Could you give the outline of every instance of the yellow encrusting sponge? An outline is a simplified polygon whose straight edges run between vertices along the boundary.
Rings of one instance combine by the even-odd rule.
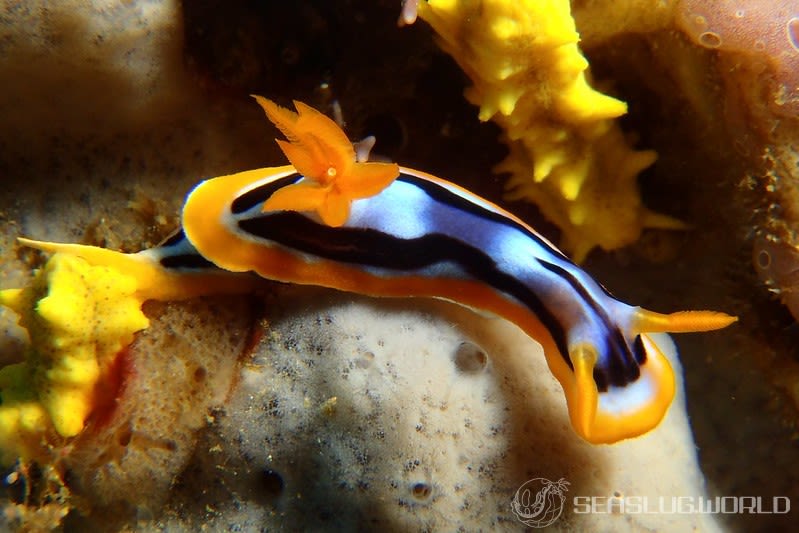
[[[35,457],[46,442],[45,433],[53,430],[62,437],[72,437],[80,432],[93,407],[93,388],[117,353],[132,342],[134,333],[149,326],[149,322],[140,309],[142,299],[136,295],[136,279],[106,266],[93,266],[80,257],[61,253],[53,255],[26,288],[0,291],[0,302],[20,315],[19,324],[29,331],[30,344],[24,361],[0,369],[0,460],[5,464],[19,457],[23,459]]]
[[[562,247],[580,262],[595,245],[610,251],[634,242],[645,227],[682,229],[686,226],[678,220],[651,212],[641,204],[636,179],[638,173],[656,160],[654,151],[636,151],[629,146],[615,119],[626,112],[626,104],[593,89],[586,78],[588,63],[577,47],[579,39],[568,0],[430,0],[419,2],[418,15],[431,25],[439,35],[442,48],[453,56],[474,83],[465,93],[467,99],[480,107],[479,118],[484,121],[492,119],[504,129],[510,155],[495,170],[510,173],[508,198],[532,200],[562,231]]]

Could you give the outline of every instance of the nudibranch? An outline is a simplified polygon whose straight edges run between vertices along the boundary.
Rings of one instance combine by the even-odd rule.
[[[296,102],[297,114],[258,97],[267,115],[289,139],[280,145],[292,165],[246,171],[203,181],[190,192],[182,211],[182,229],[158,247],[132,255],[86,246],[25,241],[27,245],[49,251],[78,254],[90,263],[109,264],[136,277],[148,298],[182,298],[247,286],[259,277],[282,282],[314,285],[382,297],[433,297],[492,313],[513,322],[543,346],[549,367],[564,389],[573,429],[591,443],[609,443],[643,434],[660,423],[675,393],[675,379],[669,363],[649,332],[688,332],[721,329],[737,319],[726,314],[708,311],[687,311],[664,315],[626,304],[616,299],[527,224],[500,207],[452,183],[423,172],[391,164],[358,162],[351,145],[333,121],[309,107]]]

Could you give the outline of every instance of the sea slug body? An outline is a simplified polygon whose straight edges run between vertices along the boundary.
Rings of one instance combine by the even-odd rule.
[[[573,428],[582,438],[594,443],[608,443],[641,435],[656,426],[667,411],[676,390],[672,368],[648,333],[704,331],[725,327],[737,319],[712,311],[688,311],[664,315],[620,302],[523,221],[498,206],[450,182],[416,170],[383,163],[360,163],[337,125],[305,104],[297,103],[298,115],[259,98],[270,119],[277,122],[290,141],[280,145],[293,165],[252,170],[206,180],[190,192],[182,212],[182,229],[160,246],[132,255],[86,246],[25,241],[29,245],[49,251],[76,254],[93,264],[110,264],[138,281],[140,298],[174,299],[209,293],[251,290],[259,276],[270,280],[327,287],[374,296],[440,298],[501,316],[517,325],[543,346],[550,369],[564,389]],[[317,189],[312,203],[295,191]]]

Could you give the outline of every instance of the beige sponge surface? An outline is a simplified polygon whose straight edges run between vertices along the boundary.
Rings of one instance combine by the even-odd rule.
[[[510,510],[514,494],[527,479],[540,478],[569,481],[563,512],[554,528],[573,531],[714,530],[715,524],[709,515],[607,513],[624,496],[648,497],[654,505],[662,498],[705,495],[681,392],[663,424],[644,437],[609,446],[586,445],[571,430],[561,388],[549,372],[539,345],[504,320],[479,316],[455,305],[427,300],[376,300],[316,289],[287,288],[266,304],[268,326],[250,361],[242,367],[237,388],[202,435],[193,458],[156,529],[189,530],[204,524],[216,530],[231,527],[317,530],[379,528],[393,530],[516,530],[524,527]],[[575,514],[574,496],[594,497],[604,514]]]

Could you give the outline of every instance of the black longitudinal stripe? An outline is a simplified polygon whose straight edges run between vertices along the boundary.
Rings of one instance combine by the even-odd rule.
[[[436,183],[407,174],[402,173],[398,179],[414,185],[422,189],[430,196],[438,201],[482,218],[511,227],[521,232],[537,243],[541,247],[560,259],[570,264],[574,263],[559,250],[543,240],[540,236],[502,214],[497,213],[461,197]],[[597,284],[602,291],[609,296],[614,297],[603,285]]]
[[[646,352],[644,344],[640,334],[635,337],[633,344],[633,350],[636,360],[639,364],[643,364],[646,360]]]
[[[287,247],[330,260],[411,273],[417,269],[452,261],[475,279],[515,298],[534,313],[551,334],[558,350],[569,367],[573,370],[573,366],[569,358],[564,328],[534,292],[512,276],[500,270],[495,261],[482,251],[460,241],[442,234],[430,234],[411,239],[401,239],[372,229],[350,228],[334,228],[314,222],[301,214],[292,212],[282,212],[240,220],[238,224],[241,230],[263,239],[275,242]]]
[[[606,330],[606,349],[609,355],[607,362],[607,368],[603,370],[607,375],[603,376],[603,371],[597,364],[594,369],[594,378],[598,386],[602,383],[608,383],[615,386],[623,386],[638,379],[640,372],[639,364],[643,364],[646,359],[645,352],[633,354],[628,343],[619,328],[613,324],[606,312],[599,303],[595,301],[580,281],[575,278],[570,272],[558,265],[539,259],[540,265],[544,268],[564,279],[580,297],[588,308],[592,310]]]
[[[621,387],[637,380],[640,376],[640,368],[631,351],[628,344],[620,330],[616,327],[612,327],[607,333],[606,340],[606,353],[610,354],[607,359],[606,378],[611,385]],[[595,366],[595,373],[599,368]]]
[[[172,269],[210,269],[219,270],[213,263],[202,256],[198,254],[191,254],[169,255],[160,259],[161,266]]]
[[[421,189],[432,198],[441,203],[490,221],[511,227],[523,233],[543,248],[550,251],[554,255],[563,260],[571,262],[562,252],[545,242],[541,237],[509,218],[479,205],[458,195],[438,184],[409,174],[401,173],[397,180],[412,184]]]
[[[615,339],[615,345],[622,348],[620,353],[624,356],[623,365],[626,370],[624,376],[625,380],[624,384],[636,381],[640,376],[640,367],[639,356],[646,362],[646,355],[644,350],[639,354],[635,353],[635,339],[632,339],[633,346],[626,338],[618,326],[613,328],[612,335]]]
[[[239,196],[232,202],[231,208],[232,214],[240,214],[265,201],[277,190],[298,180],[300,176],[298,173],[291,173],[286,176],[267,183],[251,190]]]

